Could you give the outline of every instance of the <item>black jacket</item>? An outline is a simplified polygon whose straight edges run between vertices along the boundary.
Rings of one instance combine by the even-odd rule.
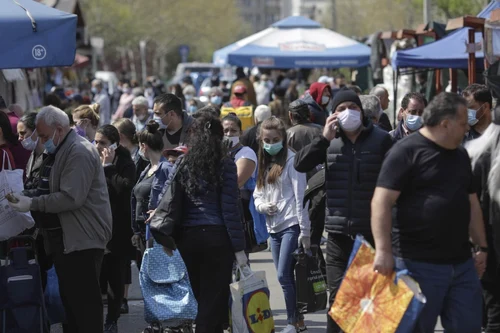
[[[488,181],[491,165],[491,157],[490,153],[484,153],[478,160],[475,165],[473,170],[475,187],[480,201],[484,220],[487,240],[489,249],[487,267],[485,274],[483,276],[483,280],[487,279],[496,278],[495,271],[488,268],[496,268],[499,263],[498,260],[500,257],[500,206],[496,202],[491,200],[488,187]]]
[[[321,240],[321,236],[324,230],[326,209],[325,200],[326,197],[325,192],[325,169],[322,169],[312,176],[308,181],[308,185],[304,195],[304,208],[309,202],[309,216],[311,224],[311,238],[312,244],[319,244]],[[318,229],[322,232],[313,232]]]
[[[257,154],[259,149],[259,144],[257,140],[257,136],[259,128],[260,128],[260,124],[251,127],[245,130],[242,136],[241,137],[240,141],[242,145],[249,147]]]
[[[389,134],[383,130],[373,126],[371,122],[367,121],[363,130],[354,144],[342,133],[336,138],[330,142],[322,136],[316,139],[297,154],[295,158],[295,169],[300,172],[307,172],[321,164],[326,163],[326,204],[327,208],[325,228],[327,232],[338,233],[353,236],[359,233],[372,240],[370,224],[371,201],[384,157],[387,152],[392,146],[392,140]]]
[[[323,127],[317,124],[313,123],[304,123],[295,125],[287,130],[288,146],[296,152],[300,151],[302,149],[306,146],[310,144],[314,139],[320,137],[323,131]],[[318,171],[315,169],[307,173],[307,181]]]
[[[131,193],[135,183],[135,172],[136,174],[135,164],[130,155],[129,151],[120,145],[116,150],[116,154],[115,159],[112,165],[104,167],[104,170],[109,194],[113,220],[113,227],[112,238],[108,244],[108,248],[111,252],[123,255],[131,255],[133,248],[131,243],[132,229],[130,224],[131,216],[131,207],[130,203]]]

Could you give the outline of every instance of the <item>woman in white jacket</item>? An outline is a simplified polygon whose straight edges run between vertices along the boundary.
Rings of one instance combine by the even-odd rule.
[[[278,273],[278,279],[283,289],[287,312],[288,325],[281,333],[307,332],[302,316],[297,312],[294,272],[295,261],[292,254],[301,244],[307,251],[310,247],[310,223],[307,210],[303,208],[303,198],[307,184],[305,174],[299,173],[293,168],[294,153],[287,148],[287,141],[285,124],[279,119],[275,117],[263,121],[258,134],[259,148],[258,158],[259,162],[257,184],[254,194],[256,210],[266,215],[266,223],[271,239],[272,257]]]

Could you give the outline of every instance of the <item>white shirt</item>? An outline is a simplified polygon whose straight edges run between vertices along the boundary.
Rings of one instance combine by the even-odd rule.
[[[252,174],[252,177],[256,177],[257,161],[257,157],[254,151],[250,148],[246,146],[243,146],[238,152],[235,156],[235,160],[234,158],[235,163],[240,159],[247,159],[253,161],[255,164],[254,170]]]
[[[267,184],[262,188],[256,188],[253,195],[255,200],[255,207],[259,213],[266,214],[262,207],[268,203],[276,203],[278,210],[275,216],[266,215],[266,220],[267,228],[269,233],[277,233],[298,224],[300,226],[301,234],[305,236],[310,236],[310,222],[308,212],[308,205],[303,208],[304,193],[307,187],[306,174],[297,172],[293,166],[295,153],[289,150],[288,155],[287,162],[279,179],[275,184]]]

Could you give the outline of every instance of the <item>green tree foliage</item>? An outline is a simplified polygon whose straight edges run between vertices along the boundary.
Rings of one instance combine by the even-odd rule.
[[[365,36],[378,31],[383,31],[404,29],[415,29],[419,24],[423,23],[423,0],[333,0],[332,3],[335,3],[336,11],[333,15],[333,7],[325,13],[320,20],[327,27],[333,27],[332,22],[335,16],[337,19],[337,31],[347,36]],[[490,2],[487,0],[431,0],[433,20],[446,23],[448,19],[466,15],[476,15]]]
[[[106,55],[116,53],[117,48],[121,47],[138,51],[139,40],[148,40],[148,51],[152,44],[157,56],[165,56],[173,51],[177,52],[178,46],[182,44],[190,45],[192,59],[210,61],[214,50],[234,42],[244,33],[246,29],[234,0],[188,0],[81,0],[89,35],[102,37],[105,41]]]

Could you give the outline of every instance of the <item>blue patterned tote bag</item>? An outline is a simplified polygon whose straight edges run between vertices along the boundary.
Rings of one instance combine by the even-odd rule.
[[[178,327],[194,321],[197,315],[197,303],[192,290],[189,279],[186,266],[178,250],[173,251],[172,258],[165,253],[162,246],[155,241],[153,247],[145,250],[139,276],[141,288],[144,300],[145,318],[147,323],[160,322],[165,326],[172,327]]]

